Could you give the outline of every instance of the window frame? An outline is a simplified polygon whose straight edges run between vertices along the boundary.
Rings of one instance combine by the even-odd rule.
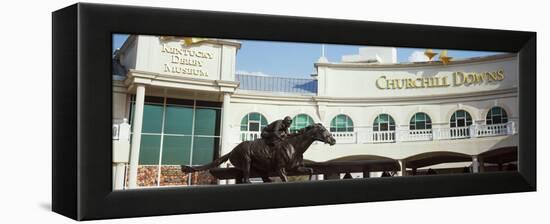
[[[396,129],[396,125],[395,121],[391,115],[386,113],[381,113],[376,116],[373,122],[373,131],[376,132],[391,131],[395,131]],[[380,117],[383,115],[388,116],[387,122],[380,122]],[[381,130],[382,128],[381,124],[387,124],[388,130]],[[378,124],[377,122],[378,120]]]
[[[508,115],[505,109],[499,106],[492,106],[488,111],[485,118],[485,124],[489,125],[500,124],[506,124],[509,120]],[[493,121],[496,116],[497,118],[497,115],[493,115],[493,109],[499,109],[500,111],[500,118],[501,122],[497,123],[494,123]]]
[[[413,115],[410,120],[409,125],[409,130],[431,130],[433,126],[432,127],[432,122],[431,118],[427,113],[423,112],[418,112],[414,114]],[[417,120],[417,115],[420,115],[418,114],[424,115],[424,128],[423,129],[417,128],[418,124],[418,122],[421,122],[421,120]]]
[[[354,124],[352,118],[345,114],[338,114],[331,120],[330,127],[330,132],[353,132],[354,130]],[[338,118],[340,117],[344,117],[346,121],[342,122],[338,122]],[[344,125],[343,129],[345,130],[343,131],[338,131],[338,130],[343,127],[339,127],[339,124],[343,124]]]
[[[303,113],[295,115],[292,119],[292,123],[290,128],[289,129],[290,132],[294,133],[301,129],[305,128],[306,127],[314,124],[315,123],[312,117],[307,114]],[[298,124],[297,119],[299,116],[306,116],[307,120],[306,123],[308,123],[304,126],[300,128],[297,128]]]
[[[449,123],[450,128],[453,128],[467,127],[471,126],[473,123],[473,119],[471,115],[468,111],[461,109],[454,111],[450,118]],[[464,120],[464,126],[458,126],[459,119],[460,120]],[[458,117],[458,112],[464,112],[464,116]],[[454,121],[453,123],[453,119],[454,117]],[[469,117],[469,121],[468,120]],[[469,124],[467,123],[469,122]],[[454,123],[454,127],[453,126]]]
[[[269,123],[267,119],[262,113],[256,112],[250,112],[248,113],[242,117],[240,125],[240,131],[243,132],[261,132]],[[251,131],[250,124],[251,123],[258,123],[259,129],[258,131]],[[259,116],[259,120],[252,120],[250,115],[252,114],[258,114]],[[246,118],[246,130],[243,130],[243,120],[244,122]],[[262,120],[266,121],[264,122],[266,123],[262,124]]]

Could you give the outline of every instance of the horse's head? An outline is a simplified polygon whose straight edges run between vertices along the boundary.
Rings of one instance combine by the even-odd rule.
[[[332,145],[336,144],[336,140],[334,139],[332,135],[322,124],[318,123],[313,125],[309,126],[305,132],[316,140]]]

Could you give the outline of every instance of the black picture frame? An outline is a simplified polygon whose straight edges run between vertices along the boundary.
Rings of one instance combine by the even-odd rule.
[[[251,209],[425,198],[536,191],[536,32],[527,32],[359,21],[188,10],[78,3],[52,13],[53,30],[52,99],[53,138],[52,142],[52,210],[73,219],[82,220]],[[518,52],[520,77],[519,88],[519,109],[523,125],[519,127],[518,171],[489,173],[424,176],[408,176],[397,178],[356,179],[341,181],[328,181],[247,185],[203,186],[187,188],[147,189],[118,191],[112,191],[111,165],[112,85],[111,69],[112,49],[112,33],[175,35],[242,39],[388,46]]]

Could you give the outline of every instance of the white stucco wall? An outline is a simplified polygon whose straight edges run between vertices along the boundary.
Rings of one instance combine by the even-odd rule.
[[[458,94],[464,94],[473,92],[486,91],[501,89],[517,88],[518,80],[518,70],[516,57],[503,57],[499,59],[485,61],[480,60],[476,62],[451,64],[447,65],[437,64],[432,65],[426,64],[394,65],[373,65],[353,63],[317,63],[319,86],[319,95],[331,97],[400,97],[423,96]],[[447,77],[449,87],[426,88],[394,89],[379,89],[376,85],[377,81],[381,76],[385,76],[389,79],[396,79],[436,77]],[[485,82],[478,84],[455,86],[453,82],[453,73],[458,72],[467,73],[494,72],[503,70],[505,78],[501,81]]]

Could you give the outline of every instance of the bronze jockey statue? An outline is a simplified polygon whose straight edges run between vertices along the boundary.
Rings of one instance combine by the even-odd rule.
[[[275,146],[279,147],[281,141],[282,142],[283,138],[289,134],[289,129],[292,123],[292,119],[288,116],[287,116],[282,120],[277,120],[273,122],[267,126],[262,130],[261,137],[267,145],[271,147]]]

